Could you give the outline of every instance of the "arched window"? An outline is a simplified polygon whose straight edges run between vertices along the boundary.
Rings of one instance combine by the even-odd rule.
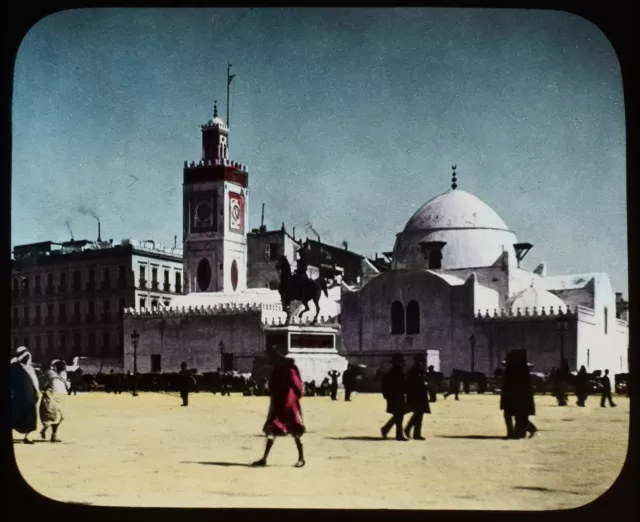
[[[406,333],[409,335],[416,334],[420,334],[420,311],[419,302],[413,300],[408,303],[406,310]]]
[[[405,313],[403,305],[398,301],[394,301],[391,306],[391,334],[404,334],[405,330]]]

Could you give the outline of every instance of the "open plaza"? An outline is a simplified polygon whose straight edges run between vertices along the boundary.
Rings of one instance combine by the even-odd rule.
[[[460,395],[460,401],[439,397],[424,420],[424,441],[381,440],[380,427],[388,419],[383,398],[376,394],[357,394],[350,403],[325,397],[306,397],[301,400],[307,432],[304,437],[306,467],[295,469],[296,449],[290,436],[276,440],[267,468],[248,467],[264,450],[264,436],[260,433],[268,410],[268,397],[219,396],[208,393],[193,393],[188,407],[182,407],[178,394],[142,393],[137,397],[96,392],[67,397],[67,416],[58,432],[63,443],[52,444],[35,436],[36,445],[23,445],[20,435],[14,432],[14,449],[19,470],[28,484],[41,494],[58,501],[110,506],[161,507],[195,507],[292,508],[544,510],[579,507],[596,499],[610,487],[619,474],[626,457],[629,425],[629,398],[616,396],[617,408],[600,408],[599,396],[590,396],[584,409],[576,407],[573,395],[569,407],[559,407],[551,395],[537,395],[534,422],[540,430],[531,440],[506,440],[498,395]]]

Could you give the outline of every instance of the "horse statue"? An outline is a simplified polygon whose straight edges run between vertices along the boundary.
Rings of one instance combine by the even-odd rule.
[[[276,268],[280,274],[280,282],[278,288],[281,298],[282,305],[287,314],[285,325],[289,324],[291,316],[290,306],[293,301],[299,301],[303,303],[304,308],[298,315],[299,318],[306,312],[310,310],[308,302],[312,300],[316,308],[316,314],[311,324],[316,324],[320,311],[319,302],[322,292],[328,297],[327,283],[322,276],[318,280],[313,280],[306,278],[296,278],[292,273],[291,266],[285,255],[280,255],[276,263]]]

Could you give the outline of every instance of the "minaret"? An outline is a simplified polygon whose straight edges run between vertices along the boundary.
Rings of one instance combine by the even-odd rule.
[[[247,257],[246,252],[246,225],[248,214],[248,175],[245,167],[228,159],[228,144],[229,130],[227,124],[218,115],[217,100],[214,104],[213,118],[201,127],[202,135],[202,158],[199,164],[184,162],[183,195],[183,239],[185,286],[188,293],[205,292],[221,292],[230,293],[242,291],[246,288]]]

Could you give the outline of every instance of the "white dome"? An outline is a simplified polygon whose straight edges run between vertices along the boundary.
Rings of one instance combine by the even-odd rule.
[[[550,307],[554,307],[556,311],[560,308],[566,308],[566,303],[554,294],[542,288],[539,288],[532,282],[531,286],[515,294],[508,299],[506,303],[507,310],[512,309],[517,312],[518,307],[523,313],[527,307],[531,313],[535,307],[539,313],[544,306],[548,314]]]
[[[508,231],[508,227],[496,212],[473,194],[460,190],[450,190],[425,203],[411,218],[405,226],[404,231],[431,230],[447,228],[482,228],[502,230]]]
[[[492,266],[505,251],[509,254],[509,265],[516,266],[517,262],[514,246],[517,239],[497,213],[473,194],[460,190],[450,190],[426,202],[409,220],[403,231],[397,235],[392,261],[394,268],[432,268],[426,259],[421,243],[439,242],[443,243],[441,269],[477,268]]]

